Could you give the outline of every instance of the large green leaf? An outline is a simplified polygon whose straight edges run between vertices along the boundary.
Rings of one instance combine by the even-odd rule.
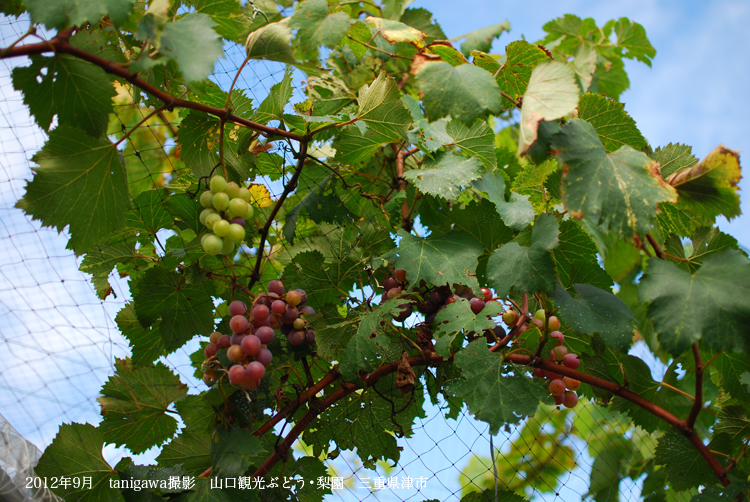
[[[718,420],[714,427],[715,433],[724,433],[729,434],[733,441],[740,442],[749,437],[750,437],[750,414],[745,406],[741,405],[731,405],[721,408],[718,414]]]
[[[563,181],[563,201],[571,214],[579,218],[586,217],[605,230],[629,237],[636,234],[642,235],[649,231],[658,203],[675,200],[674,190],[665,183],[658,174],[658,165],[642,153],[625,146],[610,154],[606,152],[593,126],[581,119],[575,119],[562,127],[561,131],[553,136],[552,145],[559,150],[558,159],[568,170]]]
[[[598,94],[587,93],[581,97],[578,107],[578,118],[585,120],[594,127],[606,151],[611,152],[616,150],[622,146],[627,145],[637,150],[643,149],[648,143],[637,128],[634,120],[628,115],[624,108],[624,104],[607,98]]]
[[[627,352],[632,343],[634,327],[634,315],[621,299],[611,293],[587,284],[573,284],[577,294],[574,299],[559,283],[553,296],[557,306],[560,310],[559,316],[579,334],[593,335],[598,332],[608,345]]]
[[[375,141],[382,143],[395,142],[407,136],[408,127],[412,121],[409,112],[401,100],[400,92],[395,81],[383,72],[371,84],[363,86],[360,90],[358,99],[359,105],[358,119],[365,122],[368,126],[367,133]]]
[[[487,52],[491,49],[492,42],[504,32],[510,30],[510,23],[506,20],[504,22],[484,27],[470,32],[465,35],[465,39],[461,46],[461,52],[467,57],[475,50]]]
[[[494,148],[494,133],[484,120],[477,120],[470,128],[462,122],[453,120],[446,124],[445,132],[453,138],[453,144],[460,149],[462,154],[471,157],[477,157],[482,163],[487,171],[493,171],[497,166],[497,158]]]
[[[203,13],[211,17],[215,24],[215,30],[225,39],[240,43],[244,42],[244,38],[247,34],[251,25],[251,21],[243,11],[242,7],[239,0],[194,0],[193,5],[195,8],[195,12]]]
[[[463,232],[452,232],[443,236],[424,239],[412,235],[400,229],[398,233],[400,240],[398,247],[383,256],[383,258],[392,261],[396,268],[406,270],[410,283],[419,284],[421,280],[437,286],[458,284],[467,285],[475,292],[479,293],[479,286],[475,276],[478,257],[482,252],[484,246]]]
[[[134,365],[138,366],[145,365],[150,365],[156,360],[167,353],[166,352],[161,335],[158,330],[158,326],[143,327],[136,317],[132,302],[126,304],[116,315],[115,320],[121,333],[128,339],[132,354],[131,358]]]
[[[577,283],[586,283],[608,291],[612,285],[612,279],[599,265],[596,246],[590,237],[585,233],[577,222],[569,219],[560,223],[559,246],[553,250],[554,257],[560,282],[566,289]]]
[[[163,447],[161,452],[156,459],[161,466],[171,466],[182,465],[186,472],[191,475],[197,476],[212,466],[212,458],[210,452],[210,448],[212,443],[210,432],[202,431],[194,431],[188,426],[174,439]]]
[[[677,491],[682,491],[704,485],[718,483],[717,478],[706,461],[688,439],[671,427],[664,435],[659,438],[655,453],[655,463],[664,466],[667,478],[671,488]]]
[[[86,486],[81,482],[76,485],[72,483],[66,486],[60,484],[53,492],[71,502],[94,502],[102,500],[117,502],[126,502],[120,491],[110,487],[110,482],[119,479],[116,473],[104,459],[102,453],[104,439],[96,427],[89,424],[62,424],[57,434],[45,451],[34,469],[37,476],[49,479],[63,477],[83,479],[85,477],[91,477],[91,486]]]
[[[484,169],[479,159],[474,157],[468,158],[449,152],[444,152],[432,159],[425,160],[424,169],[406,171],[404,178],[413,182],[416,187],[422,192],[449,200],[457,200],[464,189],[471,185],[472,181],[481,177]]]
[[[177,429],[177,421],[166,413],[171,403],[187,394],[187,388],[171,370],[162,363],[157,363],[151,367],[134,368],[129,359],[118,359],[115,365],[115,374],[106,381],[101,391],[102,396],[97,399],[101,407],[103,420],[99,427],[104,439],[109,443],[126,446],[135,454],[141,453],[154,446],[158,446],[173,436]]]
[[[211,443],[211,455],[214,460],[215,475],[230,477],[242,476],[254,461],[259,464],[265,460],[267,453],[261,439],[255,436],[248,429],[217,429],[218,440]]]
[[[692,155],[692,147],[681,144],[673,144],[671,143],[666,146],[656,148],[650,157],[661,164],[661,173],[662,177],[666,178],[672,174],[685,168],[692,167],[698,163],[698,159]]]
[[[208,15],[200,13],[191,13],[165,25],[161,42],[160,53],[176,61],[185,80],[189,82],[205,79],[212,72],[214,64],[223,51],[221,37],[214,29],[215,23]]]
[[[94,24],[102,18],[108,15],[113,22],[118,25],[124,22],[129,16],[135,4],[135,0],[88,0],[84,2],[76,0],[62,0],[51,2],[44,0],[24,0],[24,4],[29,9],[33,23],[42,23],[49,29],[60,29],[76,26],[80,27],[90,23]]]
[[[432,121],[448,116],[471,125],[477,118],[492,114],[499,113],[501,108],[501,98],[497,83],[488,72],[476,66],[468,64],[456,66],[443,62],[428,63],[417,75],[417,84],[423,93],[422,98],[427,118]]]
[[[265,124],[272,120],[283,120],[284,110],[291,98],[293,93],[293,81],[292,79],[293,71],[292,67],[288,67],[284,73],[283,79],[272,86],[268,94],[258,107],[254,120],[260,123]]]
[[[635,59],[651,66],[651,60],[656,56],[656,51],[651,44],[642,25],[631,21],[627,18],[623,17],[616,21],[611,21],[605,25],[604,29],[606,34],[613,28],[617,38],[617,46],[625,49],[623,57],[628,58]]]
[[[750,351],[750,337],[747,327],[750,323],[750,260],[738,251],[730,249],[707,257],[700,268],[692,274],[682,270],[672,263],[654,258],[650,259],[645,273],[639,284],[639,298],[650,303],[648,314],[652,318],[661,343],[667,351],[676,356],[689,349],[690,345],[702,339],[706,346],[719,350]]]
[[[504,355],[488,351],[486,340],[481,338],[470,344],[455,356],[455,365],[461,369],[462,377],[447,383],[449,393],[464,400],[470,411],[477,419],[487,422],[490,426],[490,434],[497,434],[499,427],[505,424],[517,424],[527,416],[534,414],[540,401],[546,397],[547,393],[541,385],[525,376],[522,372],[516,371],[513,375],[509,375],[503,364]]]
[[[198,334],[207,335],[213,330],[213,301],[205,286],[199,283],[189,282],[183,273],[167,271],[159,268],[152,268],[134,286],[134,303],[136,314],[142,325],[148,325],[161,318],[160,330],[165,349],[171,353]]]
[[[289,23],[289,27],[298,30],[297,35],[302,48],[307,51],[314,50],[321,46],[333,49],[349,29],[350,19],[346,12],[329,13],[329,6],[327,0],[306,0],[298,5]]]
[[[555,263],[550,250],[558,246],[559,229],[556,218],[550,214],[543,214],[537,220],[532,230],[530,247],[521,246],[516,242],[507,243],[493,252],[489,259],[487,267],[487,278],[499,297],[505,297],[509,292],[512,286],[519,292],[541,292],[546,293],[554,290],[556,279]]]
[[[450,357],[451,348],[459,335],[473,333],[478,337],[486,330],[494,328],[497,324],[490,318],[500,315],[504,309],[500,304],[496,302],[487,304],[479,314],[474,314],[467,299],[460,298],[436,314],[435,321],[436,327],[434,334],[436,341],[435,352],[447,358]]]
[[[62,55],[50,58],[32,54],[30,67],[16,67],[12,72],[12,79],[14,88],[23,92],[24,102],[40,127],[48,132],[55,116],[59,124],[67,124],[83,130],[93,137],[101,137],[106,131],[109,114],[113,112],[112,99],[116,92],[109,78],[101,68],[72,56]]]
[[[262,59],[282,62],[293,64],[296,62],[290,44],[292,36],[289,22],[291,18],[287,17],[279,21],[270,23],[252,32],[248,37],[245,45],[248,59]]]
[[[126,175],[115,145],[106,139],[97,139],[69,126],[61,125],[52,130],[46,145],[31,158],[39,165],[34,169],[35,175],[26,188],[26,193],[17,205],[34,218],[41,220],[43,225],[56,227],[60,231],[69,225],[70,239],[68,246],[78,254],[82,254],[124,226],[126,209],[129,204]]]
[[[519,231],[527,227],[533,220],[536,214],[529,200],[529,196],[511,192],[510,196],[507,201],[505,196],[506,188],[505,181],[502,172],[497,171],[494,173],[489,173],[484,175],[481,180],[474,181],[472,185],[475,189],[481,192],[486,192],[488,200],[494,204],[498,212],[507,226],[514,230]]]
[[[524,94],[520,122],[520,131],[518,143],[518,155],[523,155],[529,150],[537,138],[538,126],[541,121],[549,121],[561,118],[571,113],[576,109],[579,99],[579,88],[575,78],[575,71],[572,65],[558,61],[548,61],[540,64],[533,69],[528,85]]]
[[[518,40],[510,43],[506,48],[506,61],[499,69],[496,78],[499,85],[500,89],[516,99],[520,98],[525,93],[531,77],[533,69],[542,62],[549,59],[548,54],[541,48],[522,40]],[[503,102],[506,108],[514,105],[504,98]]]

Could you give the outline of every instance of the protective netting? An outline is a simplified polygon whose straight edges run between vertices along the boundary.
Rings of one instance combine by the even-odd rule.
[[[33,221],[13,205],[23,196],[25,183],[31,178],[32,157],[44,144],[45,134],[35,125],[19,93],[14,90],[10,76],[11,68],[28,64],[27,59],[3,60],[0,70],[0,169],[0,341],[0,410],[19,436],[43,450],[53,439],[61,423],[100,423],[100,406],[96,400],[103,382],[114,373],[114,359],[130,355],[127,341],[120,333],[114,318],[130,299],[128,280],[113,272],[108,278],[111,291],[105,300],[100,300],[88,274],[78,271],[82,259],[66,248],[68,236]],[[640,483],[618,478],[623,463],[637,457],[633,451],[650,447],[639,440],[639,430],[603,409],[582,402],[576,409],[564,411],[545,406],[518,427],[507,427],[491,438],[487,426],[463,410],[451,415],[441,400],[432,405],[427,397],[425,418],[417,418],[411,438],[397,438],[402,457],[396,467],[382,462],[368,469],[350,450],[328,461],[330,476],[342,478],[342,489],[336,490],[326,500],[458,500],[471,488],[525,488],[532,500],[582,500],[593,481],[599,491],[609,486],[611,497],[601,496],[596,500],[640,500]],[[163,183],[176,179],[185,166],[172,164],[165,152],[175,147],[174,136],[176,125],[167,119],[148,121],[140,131],[142,142],[152,148],[123,148],[127,161],[143,166],[136,176],[131,174],[130,183]],[[282,77],[285,68],[275,63],[251,62],[242,72],[237,83],[257,105]],[[206,387],[194,377],[189,355],[199,347],[197,338],[161,360],[196,394]],[[241,47],[228,45],[211,78],[226,91],[235,75],[243,58]],[[294,162],[290,151],[280,142],[274,151],[285,161],[278,166],[282,175],[276,181],[264,180],[272,197],[277,198]],[[116,118],[110,125],[110,132],[128,128],[145,116],[128,103],[116,102]],[[139,455],[107,445],[103,456],[113,466],[122,456],[132,456],[138,463],[152,463],[161,450],[155,447]],[[4,18],[0,22],[3,48],[25,33],[29,21]],[[17,486],[28,473],[1,456],[1,467]],[[320,225],[322,239],[336,232],[336,225]],[[295,74],[296,98],[301,96],[301,74]],[[293,255],[294,248],[274,248],[273,253]],[[295,447],[295,456],[310,449],[299,441]],[[38,460],[38,453],[25,457],[31,466]],[[163,242],[172,235],[166,231],[156,239]],[[414,392],[427,392],[419,382]],[[0,443],[0,450],[12,451],[8,445]],[[333,190],[350,190],[334,183]]]

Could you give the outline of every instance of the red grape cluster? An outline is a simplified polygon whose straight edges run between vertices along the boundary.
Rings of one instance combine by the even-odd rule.
[[[210,191],[203,192],[200,197],[200,203],[205,208],[200,214],[200,221],[212,232],[202,236],[201,243],[206,253],[213,255],[222,254],[229,254],[233,252],[236,244],[244,240],[246,236],[245,228],[247,220],[253,217],[255,208],[250,204],[251,194],[248,188],[242,187],[232,181],[228,183],[224,177],[216,175],[210,181]]]
[[[253,390],[257,388],[273,358],[272,352],[266,347],[275,339],[275,330],[279,330],[284,334],[291,345],[312,344],[315,340],[313,328],[307,326],[307,320],[301,317],[303,313],[313,318],[316,314],[312,307],[304,305],[307,300],[307,293],[299,288],[287,292],[282,282],[278,280],[271,280],[268,286],[268,293],[263,293],[256,296],[249,311],[244,301],[233,301],[229,307],[230,318],[229,325],[233,333],[232,337],[216,332],[211,334],[209,344],[205,347],[204,354],[210,361],[219,349],[227,349],[226,356],[231,364],[227,371],[230,382],[247,390]],[[209,385],[216,381],[216,369],[210,366],[204,373],[203,380]]]
[[[557,405],[561,404],[568,408],[576,406],[578,397],[575,391],[580,387],[581,381],[568,377],[564,377],[552,371],[548,371],[541,368],[535,368],[532,373],[534,377],[550,379],[549,390]],[[561,324],[558,318],[550,315],[547,325],[550,331],[549,336],[556,339],[556,345],[550,352],[549,361],[559,364],[571,369],[577,369],[580,365],[580,361],[577,355],[569,352],[568,348],[564,345],[565,338],[563,333],[559,331]],[[545,311],[540,309],[533,315],[532,322],[539,327],[543,327],[545,322]]]

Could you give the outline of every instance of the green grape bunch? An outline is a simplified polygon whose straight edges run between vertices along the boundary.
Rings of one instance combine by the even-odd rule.
[[[255,213],[251,200],[251,194],[248,188],[239,186],[236,182],[227,182],[223,176],[217,175],[211,178],[209,185],[210,189],[202,193],[199,200],[204,208],[200,215],[200,221],[211,231],[201,237],[201,243],[205,252],[211,255],[226,254],[232,253],[237,245],[246,239],[246,225],[248,220],[252,219]]]

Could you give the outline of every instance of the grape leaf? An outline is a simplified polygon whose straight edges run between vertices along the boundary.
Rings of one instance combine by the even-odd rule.
[[[510,22],[506,20],[504,22],[484,27],[470,32],[465,35],[465,39],[461,46],[461,52],[467,57],[475,50],[486,52],[490,50],[494,39],[498,37],[505,31],[510,31]]]
[[[173,436],[177,429],[177,421],[165,413],[171,403],[187,394],[187,388],[169,368],[160,362],[152,366],[134,367],[129,359],[117,359],[115,365],[115,375],[111,376],[103,386],[101,392],[102,396],[97,399],[101,407],[102,421],[99,427],[101,434],[108,443],[126,446],[135,454],[141,453],[154,446],[158,446]]]
[[[400,20],[403,23],[419,30],[425,34],[427,43],[431,43],[435,39],[439,39],[443,40],[447,38],[439,24],[433,20],[433,14],[424,8],[406,8]]]
[[[298,30],[297,36],[302,48],[307,51],[315,50],[320,46],[325,46],[332,49],[336,46],[349,29],[350,19],[346,12],[340,12],[330,13],[327,0],[306,0],[298,5],[289,23],[289,28]]]
[[[484,175],[481,180],[474,181],[472,185],[476,190],[488,193],[487,197],[495,206],[498,212],[507,226],[514,230],[519,231],[527,227],[533,220],[536,214],[528,199],[528,196],[515,193],[511,193],[509,198],[506,202],[505,196],[506,188],[505,181],[501,172],[497,171],[494,173],[489,173]]]
[[[714,218],[719,215],[723,215],[731,219],[741,214],[738,190],[738,183],[741,176],[741,170],[739,160],[739,152],[732,150],[720,145],[711,152],[699,163],[691,167],[675,172],[667,178],[667,183],[676,188],[679,195],[677,208],[694,213],[705,219],[707,223],[713,223]]]
[[[404,173],[404,178],[413,182],[416,187],[422,192],[450,200],[457,200],[464,188],[470,186],[472,181],[482,176],[484,169],[479,159],[474,157],[466,158],[450,152],[439,153],[434,159],[427,159],[424,164],[424,169],[411,170]]]
[[[50,479],[65,476],[73,478],[91,477],[90,488],[81,483],[77,487],[72,483],[66,486],[60,485],[53,492],[71,502],[81,501],[90,502],[105,500],[116,502],[126,502],[120,491],[110,487],[110,481],[119,479],[115,470],[103,459],[102,452],[104,440],[99,430],[94,425],[74,423],[70,424],[62,424],[56,436],[45,450],[34,470],[37,476]]]
[[[666,242],[664,250],[668,253],[684,260],[676,263],[678,267],[692,274],[701,266],[703,259],[712,254],[728,249],[738,249],[739,246],[735,238],[722,232],[714,227],[700,227],[691,235],[692,253],[687,257],[686,251],[680,238],[673,234]]]
[[[575,70],[577,82],[580,86],[582,92],[586,92],[590,86],[593,79],[593,75],[596,69],[598,56],[596,51],[589,43],[583,42],[579,46],[574,57],[573,65]]]
[[[486,422],[490,425],[490,434],[497,434],[501,425],[518,423],[524,418],[535,413],[539,402],[545,398],[547,393],[540,384],[531,380],[521,373],[517,372],[511,376],[503,368],[503,355],[489,351],[486,341],[482,338],[471,343],[455,356],[455,365],[461,369],[462,377],[447,383],[447,389],[449,393],[464,400],[470,411],[479,420]]]
[[[161,452],[156,459],[160,466],[171,466],[182,465],[186,472],[190,475],[197,476],[212,466],[212,458],[210,453],[211,441],[211,433],[202,431],[196,432],[190,428],[186,428],[175,438],[163,447]]]
[[[658,165],[642,153],[625,145],[611,154],[607,154],[593,126],[582,120],[574,119],[562,127],[561,131],[553,136],[552,145],[559,150],[558,159],[568,170],[563,181],[563,201],[571,214],[579,218],[585,216],[604,230],[628,237],[644,234],[650,230],[651,221],[656,214],[657,203],[674,200],[675,191],[663,181],[658,173]]]
[[[506,48],[506,60],[496,77],[500,89],[516,99],[520,98],[525,93],[531,77],[533,68],[550,58],[542,48],[522,40],[518,40],[510,43]],[[515,106],[505,98],[503,98],[504,108]]]
[[[480,314],[475,315],[471,309],[469,300],[461,298],[437,313],[435,320],[436,327],[434,334],[436,340],[435,351],[446,358],[450,357],[451,350],[457,337],[473,332],[476,336],[481,336],[485,330],[494,328],[497,324],[490,318],[501,315],[504,309],[500,304],[495,302],[487,304]]]
[[[67,125],[60,125],[50,132],[47,144],[31,158],[36,164],[34,179],[27,184],[25,196],[16,205],[46,226],[55,226],[60,232],[68,224],[71,236],[68,247],[80,255],[87,251],[114,232],[122,228],[125,222],[125,210],[129,203],[125,170],[114,144],[106,139],[95,139]]]
[[[250,59],[262,59],[282,62],[293,64],[296,62],[290,44],[292,36],[289,26],[289,22],[291,18],[287,17],[279,21],[270,23],[252,32],[248,37],[245,44],[247,57]]]
[[[586,283],[608,291],[612,284],[612,279],[599,265],[597,257],[597,249],[594,243],[575,221],[568,220],[560,223],[559,246],[552,251],[554,257],[560,281],[565,288],[569,288],[575,283]]]
[[[145,326],[151,324],[161,316],[160,330],[166,352],[172,352],[196,335],[210,333],[213,328],[213,302],[209,293],[203,284],[187,281],[185,274],[164,270],[159,268],[153,268],[133,286],[134,307],[138,320]]]
[[[408,43],[414,46],[418,49],[424,48],[424,43],[425,33],[415,28],[401,22],[372,16],[368,16],[365,20],[367,23],[372,24],[385,40],[392,44],[403,42]]]
[[[606,151],[611,152],[616,150],[622,146],[627,145],[637,150],[643,149],[648,143],[637,128],[635,122],[627,113],[624,108],[624,104],[607,98],[598,94],[586,93],[581,98],[578,105],[578,118],[585,120],[594,127]]]
[[[648,314],[653,320],[660,342],[669,353],[676,356],[689,349],[690,345],[702,339],[707,346],[717,350],[750,351],[750,340],[747,329],[750,319],[750,261],[738,251],[732,249],[707,256],[700,267],[693,275],[678,268],[675,264],[654,258],[650,259],[645,273],[639,284],[639,299],[649,302]]]
[[[675,429],[669,428],[665,434],[658,439],[658,444],[655,451],[655,464],[665,466],[666,476],[671,488],[677,491],[682,491],[703,485],[716,483],[718,480],[708,464],[688,439]]]
[[[278,82],[272,86],[267,96],[259,106],[254,118],[255,121],[266,125],[270,120],[283,120],[284,109],[291,99],[293,92],[292,81],[293,69],[287,68],[281,81]]]
[[[363,22],[358,20],[350,26],[345,38],[342,39],[341,43],[352,51],[358,60],[362,59],[368,49],[364,44],[368,44],[372,38],[372,33],[370,27]]]
[[[516,242],[511,242],[502,246],[493,252],[489,259],[487,267],[487,278],[499,297],[507,296],[511,287],[515,287],[518,292],[548,292],[554,290],[556,279],[555,263],[549,251],[559,245],[559,230],[556,218],[550,214],[543,214],[537,220],[532,230],[531,237],[531,243],[529,247],[521,246]]]
[[[699,494],[695,495],[691,498],[690,502],[733,502],[739,500],[750,490],[750,483],[745,479],[735,477],[730,472],[729,477],[731,484],[725,487],[721,486],[709,486],[704,488]]]
[[[520,133],[518,143],[518,156],[525,154],[536,140],[539,122],[543,120],[549,121],[561,118],[571,113],[576,109],[579,99],[579,87],[575,80],[575,72],[572,65],[558,61],[547,61],[534,67],[527,87],[523,97],[523,104],[520,121]]]
[[[623,17],[616,21],[609,21],[603,29],[607,34],[613,28],[617,38],[617,46],[626,49],[622,57],[639,60],[651,67],[651,60],[656,56],[656,51],[648,40],[645,30],[641,24],[630,21],[628,18]]]
[[[717,422],[714,426],[714,433],[726,433],[730,435],[733,441],[741,441],[745,438],[750,437],[750,415],[744,405],[730,405],[720,409]]]
[[[288,284],[293,284],[307,291],[314,291],[315,295],[311,294],[308,303],[319,311],[325,304],[334,303],[338,305],[340,297],[346,294],[354,284],[354,278],[362,271],[360,265],[351,259],[340,257],[332,263],[326,263],[322,254],[318,249],[297,254],[291,263],[284,268],[283,281]]]
[[[455,67],[445,62],[428,63],[417,75],[417,84],[423,93],[423,102],[427,118],[432,121],[448,116],[468,124],[473,123],[477,118],[499,113],[501,108],[501,98],[496,81],[485,71],[473,65],[468,64]]]
[[[608,292],[587,284],[573,284],[577,294],[575,299],[563,288],[558,284],[556,291],[552,296],[560,310],[559,317],[574,328],[579,335],[599,333],[608,345],[626,352],[632,344],[634,315],[621,299]]]
[[[173,219],[164,207],[163,202],[165,197],[163,191],[159,190],[147,190],[135,197],[132,202],[133,208],[126,213],[126,227],[132,228],[152,234],[156,234],[159,229],[172,227]]]
[[[214,29],[215,23],[208,15],[200,13],[191,13],[165,25],[161,41],[160,52],[165,56],[174,60],[178,65],[183,76],[187,82],[202,80],[213,70],[214,63],[223,52],[221,37]]]
[[[602,94],[614,99],[619,99],[620,94],[629,88],[630,82],[627,74],[624,68],[624,64],[622,60],[618,58],[614,58],[604,63],[598,64],[593,76],[592,82],[588,90],[591,92]]]
[[[468,286],[478,294],[479,286],[475,276],[478,257],[482,252],[484,246],[463,232],[452,232],[443,236],[424,239],[419,238],[399,229],[398,234],[400,238],[398,247],[385,254],[382,258],[393,262],[396,268],[406,270],[409,281],[413,284],[419,284],[421,280],[437,286],[458,284]]]
[[[433,152],[445,145],[455,141],[446,131],[448,121],[445,119],[440,119],[431,123],[424,117],[418,101],[411,96],[405,94],[402,99],[410,113],[412,117],[415,128],[408,132],[408,138],[410,142],[419,146],[420,150],[429,152]]]
[[[660,163],[661,167],[661,174],[665,179],[672,174],[685,168],[692,167],[698,163],[698,159],[692,155],[692,147],[685,145],[671,143],[664,147],[659,147],[649,156],[654,160]]]
[[[128,339],[131,350],[133,365],[137,366],[150,365],[163,355],[166,355],[166,351],[158,329],[158,325],[145,328],[141,325],[136,316],[132,303],[127,303],[116,315],[115,320],[121,333]]]
[[[357,118],[367,124],[367,135],[379,143],[395,142],[407,136],[408,127],[411,123],[411,116],[401,100],[400,92],[394,79],[386,76],[384,71],[369,85],[363,86],[359,92],[359,110]]]
[[[750,403],[750,387],[747,386],[747,377],[746,373],[750,371],[750,360],[742,353],[730,353],[724,352],[718,357],[714,363],[716,373],[712,373],[712,379],[724,390],[730,394],[733,399],[742,404]],[[718,380],[714,380],[715,376]]]
[[[344,127],[342,132],[338,135],[338,141],[335,145],[336,149],[336,160],[342,164],[353,165],[358,164],[365,161],[369,161],[380,148],[381,144],[378,140],[383,137],[379,134],[371,134],[367,131],[363,132],[362,129],[356,124]],[[363,128],[367,126],[362,122]]]
[[[494,170],[497,166],[497,159],[494,149],[494,133],[484,120],[478,120],[470,127],[459,121],[453,120],[446,124],[445,132],[453,138],[453,144],[457,147],[461,149],[461,153],[470,157],[478,157],[488,172]]]
[[[260,465],[263,461],[266,450],[260,438],[256,437],[248,429],[217,429],[218,441],[211,442],[211,455],[214,460],[214,469],[216,469],[216,476],[229,477],[241,476],[255,461]]]
[[[195,8],[195,12],[206,14],[214,21],[216,32],[224,38],[239,43],[243,42],[250,28],[251,24],[247,15],[243,12],[241,4],[238,0],[194,0],[193,5]]]
[[[31,15],[32,22],[44,24],[47,28],[60,30],[67,27],[84,26],[88,23],[94,24],[102,18],[108,15],[115,24],[119,25],[126,21],[134,7],[136,0],[91,0],[84,2],[76,0],[62,0],[51,2],[44,0],[24,0],[24,4]]]

